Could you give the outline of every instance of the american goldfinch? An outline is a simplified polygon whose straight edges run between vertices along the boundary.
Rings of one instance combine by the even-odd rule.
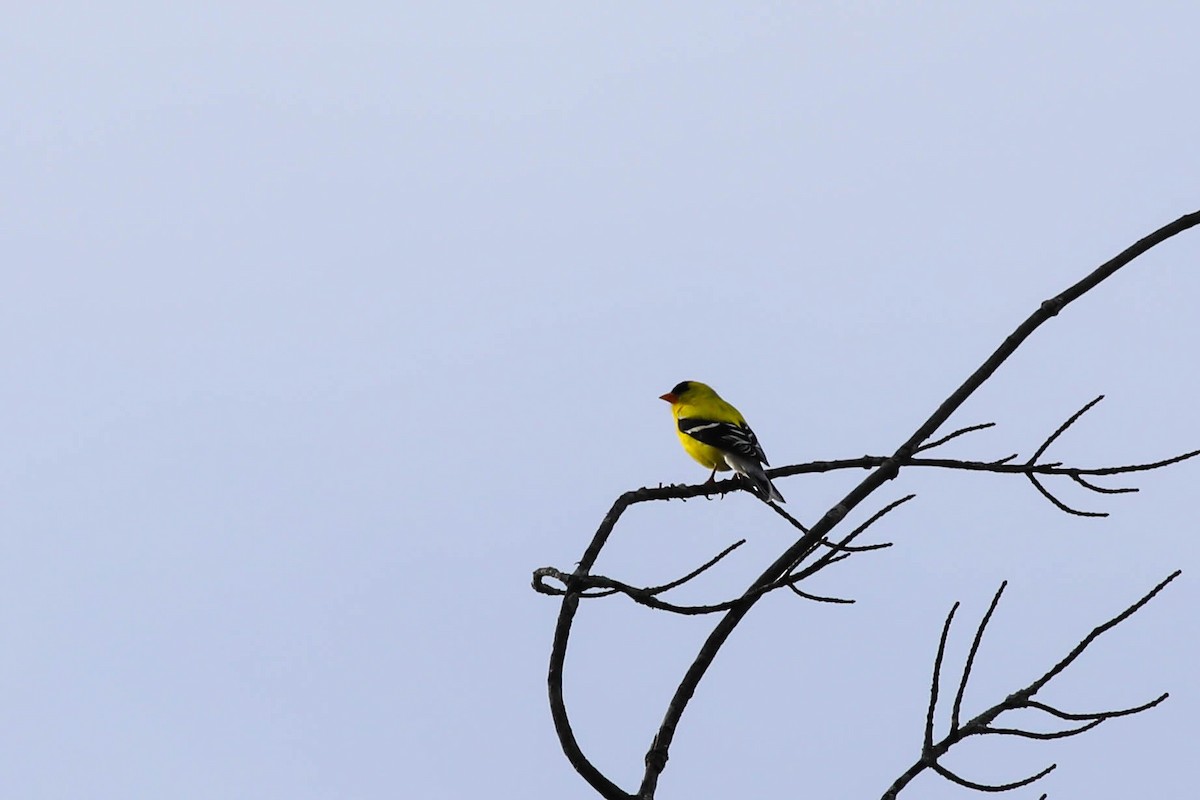
[[[763,466],[769,463],[755,435],[737,409],[725,401],[711,387],[696,381],[683,381],[659,398],[670,403],[673,416],[677,422],[677,434],[686,452],[695,460],[713,471],[708,482],[714,481],[716,472],[732,469],[746,478],[755,492],[762,498],[781,503],[786,502],[764,472]]]

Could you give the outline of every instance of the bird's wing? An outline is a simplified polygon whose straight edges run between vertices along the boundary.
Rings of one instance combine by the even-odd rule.
[[[767,464],[767,459],[753,431],[744,423],[737,424],[698,418],[681,418],[678,422],[678,430],[703,443],[719,450]]]

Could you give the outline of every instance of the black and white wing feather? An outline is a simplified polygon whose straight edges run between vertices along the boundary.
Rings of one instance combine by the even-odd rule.
[[[744,459],[752,459],[757,462],[769,465],[766,456],[753,431],[744,423],[738,424],[708,420],[699,418],[683,418],[678,421],[678,430],[705,444]]]
[[[784,499],[762,469],[768,463],[764,452],[752,430],[743,422],[739,424],[695,418],[681,418],[678,422],[678,429],[682,433],[720,451],[724,460],[729,466],[748,480],[755,491],[762,499],[783,503]]]

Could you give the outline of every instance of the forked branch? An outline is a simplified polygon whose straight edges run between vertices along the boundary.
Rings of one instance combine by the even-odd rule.
[[[635,502],[726,494],[741,487],[731,480],[711,486],[662,487],[628,492],[614,502],[572,574],[559,574],[566,586],[555,631],[548,674],[551,711],[563,751],[577,772],[601,795],[612,800],[653,799],[677,727],[700,681],[734,628],[765,593],[780,585],[794,585],[795,568],[822,545],[842,520],[904,467],[925,466],[1028,475],[1031,481],[1046,475],[1065,475],[1085,487],[1101,493],[1113,493],[1091,485],[1086,478],[1154,469],[1193,457],[1195,452],[1148,464],[1091,469],[1065,468],[1058,464],[1010,463],[1015,456],[981,463],[916,457],[917,453],[979,428],[974,427],[954,432],[932,442],[931,438],[979,387],[983,385],[1037,328],[1134,259],[1174,236],[1200,224],[1200,211],[1179,218],[1139,241],[1041,305],[1007,337],[1001,344],[890,456],[802,465],[769,471],[771,477],[852,467],[869,468],[869,474],[771,563],[723,613],[679,683],[647,753],[642,781],[636,793],[626,792],[605,775],[583,754],[574,735],[563,699],[563,671],[571,628],[581,598],[590,589],[621,588],[587,583],[590,572],[621,514]],[[1041,452],[1062,432],[1049,437]]]
[[[1165,693],[1150,701],[1133,707],[1084,713],[1070,713],[1033,699],[1038,692],[1064,671],[1102,634],[1120,624],[1142,608],[1181,573],[1176,571],[1122,612],[1090,632],[1061,660],[1032,682],[1011,694],[965,723],[960,722],[962,702],[987,626],[1008,583],[1002,583],[981,620],[963,667],[949,717],[948,730],[945,736],[935,742],[935,725],[946,647],[958,603],[951,608],[943,627],[935,658],[921,756],[882,794],[882,800],[894,800],[911,781],[928,769],[959,785],[984,792],[1002,792],[1028,785],[1049,774],[1057,765],[1053,764],[1032,775],[1002,784],[987,784],[970,781],[954,773],[940,763],[940,759],[956,744],[973,735],[999,735],[1041,740],[1061,739],[1079,735],[1110,719],[1141,713],[1162,703],[1169,695]],[[1047,732],[1035,731],[1014,727],[1001,727],[994,724],[1003,713],[1011,710],[1036,710],[1063,721],[1083,724]]]

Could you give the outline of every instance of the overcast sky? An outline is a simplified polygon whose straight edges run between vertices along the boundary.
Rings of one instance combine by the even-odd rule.
[[[661,394],[683,379],[708,381],[746,413],[775,465],[889,453],[1038,305],[1150,231],[1200,206],[1200,113],[1195,102],[1200,14],[1189,3],[817,4],[115,3],[13,3],[0,32],[1,430],[0,463],[0,794],[17,799],[592,797],[562,756],[546,704],[545,671],[558,603],[529,589],[535,567],[572,568],[612,500],[625,489],[705,478],[678,446]],[[1141,494],[1096,496],[1066,481],[1050,485],[1070,505],[1112,514],[1089,520],[1060,513],[1021,478],[908,470],[855,513],[853,522],[909,491],[920,496],[870,533],[897,546],[847,561],[810,587],[858,602],[830,607],[779,595],[760,603],[730,640],[682,719],[659,798],[877,797],[919,754],[930,666],[945,611],[963,601],[950,659],[958,659],[999,581],[1010,580],[963,709],[973,715],[1029,681],[1177,567],[1185,576],[1048,688],[1044,698],[1072,712],[1132,706],[1170,690],[1164,706],[1064,742],[969,741],[946,764],[974,781],[1011,781],[1058,762],[1055,774],[1012,796],[1190,798],[1199,704],[1195,489],[1200,463],[1137,476]],[[959,458],[1027,457],[1062,420],[1099,393],[1108,397],[1045,455],[1078,467],[1148,461],[1200,446],[1196,358],[1200,231],[1189,232],[1143,257],[1041,329],[949,424],[999,423],[944,449]],[[567,699],[582,746],[613,779],[630,790],[672,690],[715,620],[666,617],[613,597],[581,608],[567,662]],[[788,529],[747,494],[639,507],[628,513],[595,570],[637,585],[670,581],[742,536],[748,545],[676,599],[704,603],[735,597],[792,539]],[[854,471],[781,480],[791,513],[813,523],[866,473]],[[902,796],[957,799],[969,793],[927,774]]]

